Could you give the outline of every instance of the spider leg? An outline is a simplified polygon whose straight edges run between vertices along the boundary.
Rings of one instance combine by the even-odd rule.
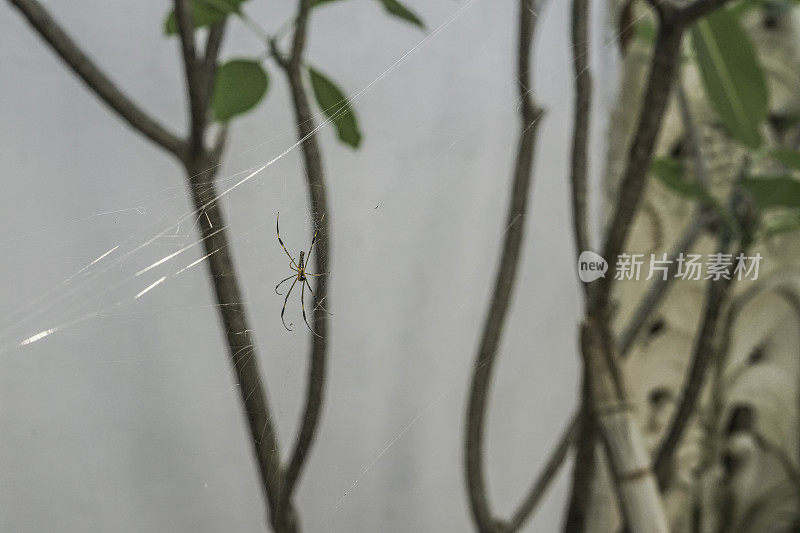
[[[278,215],[276,218],[276,231],[279,242],[288,257],[290,258],[292,265],[294,265],[295,269],[297,268],[297,265],[295,261],[291,255],[286,248],[280,236],[279,229],[279,213],[278,211]]]
[[[318,231],[315,229],[311,244],[306,258],[306,264],[309,264],[310,260],[311,253],[313,249],[315,243],[317,239]]]
[[[281,319],[284,326],[288,331],[293,331],[287,326],[286,325],[284,319],[284,315],[288,299],[297,281],[297,279],[295,279],[286,295],[281,313]]]
[[[304,271],[304,275],[309,276],[319,277],[320,276],[328,275],[331,272],[327,272],[319,274],[315,273],[311,273],[306,271],[305,273]]]
[[[309,324],[307,320],[304,305],[304,291],[307,284],[306,280],[303,280],[301,287],[301,306],[303,319],[308,328],[312,333],[318,337],[322,337],[314,331]]]
[[[327,313],[332,316],[333,314],[326,309],[318,299],[312,289],[308,280],[304,280],[305,285],[307,285],[309,290],[312,295],[317,306]]]
[[[275,290],[276,294],[281,295],[281,293],[279,293],[277,289],[285,282],[297,276],[294,274],[293,274],[284,279],[277,285],[276,284]]]

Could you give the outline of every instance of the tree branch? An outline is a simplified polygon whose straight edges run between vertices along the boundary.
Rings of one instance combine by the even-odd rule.
[[[638,126],[629,150],[628,161],[625,172],[619,186],[618,198],[607,234],[602,255],[609,259],[610,266],[608,274],[599,280],[597,286],[595,307],[608,309],[608,299],[615,276],[616,268],[615,258],[619,255],[626,240],[643,191],[646,176],[650,166],[655,140],[658,135],[679,60],[679,54],[683,33],[682,29],[666,24],[662,18],[656,41]]]
[[[571,30],[573,61],[573,67],[575,75],[575,89],[574,118],[571,159],[571,176],[573,219],[573,228],[575,236],[577,254],[589,249],[586,208],[587,198],[587,155],[591,113],[592,79],[589,67],[589,55],[588,0],[573,0],[572,9]]]
[[[692,355],[689,369],[678,404],[666,434],[662,440],[655,455],[653,466],[661,489],[666,488],[672,476],[672,458],[678,446],[699,398],[708,365],[718,352],[717,337],[717,328],[723,304],[728,294],[732,280],[732,275],[727,278],[709,281],[702,322]],[[737,215],[743,228],[748,228],[751,224],[750,206],[743,202],[739,192],[739,186],[746,175],[750,164],[747,157],[737,175],[728,203],[731,212]],[[720,220],[720,233],[717,253],[726,253],[731,246],[732,238],[732,229]],[[698,139],[694,139],[697,144],[694,147],[698,169],[706,167]],[[745,240],[740,253],[750,244]]]
[[[120,117],[141,134],[164,149],[180,158],[185,153],[185,143],[178,137],[167,130],[145,112],[133,101],[124,94],[96,64],[83,52],[37,0],[9,0],[24,16],[40,36],[49,44],[52,49],[82,80],[88,87],[93,92]]]
[[[483,328],[482,338],[477,352],[467,411],[465,439],[465,470],[470,506],[476,525],[481,532],[495,531],[499,527],[490,509],[483,472],[483,435],[492,369],[498,349],[505,318],[511,301],[522,244],[534,155],[536,132],[543,112],[534,103],[531,96],[532,90],[530,59],[532,41],[537,18],[535,11],[541,3],[533,0],[521,0],[519,8],[519,29],[517,63],[517,76],[519,88],[521,129],[507,218],[507,228],[489,310]]]
[[[291,54],[285,62],[278,53],[275,58],[286,74],[291,93],[298,138],[301,144],[308,188],[310,212],[314,221],[314,228],[320,235],[315,253],[315,268],[318,273],[330,272],[330,235],[329,231],[330,217],[321,155],[315,132],[316,128],[314,118],[303,83],[302,74],[302,64],[311,0],[299,0]],[[318,334],[312,336],[305,405],[299,429],[283,482],[278,517],[279,524],[283,521],[281,510],[289,508],[293,491],[305,464],[317,430],[323,402],[326,371],[328,328],[327,312],[316,305],[313,314],[314,331]],[[317,277],[316,293],[319,302],[326,301],[326,307],[330,307],[328,300],[329,275]],[[273,41],[274,53],[278,49]]]
[[[61,58],[101,100],[139,132],[181,160],[185,167],[192,199],[199,216],[200,231],[231,363],[234,370],[267,505],[274,522],[284,475],[281,465],[278,442],[259,368],[258,359],[234,265],[226,230],[226,222],[217,200],[218,195],[213,181],[224,145],[226,128],[222,128],[213,149],[207,152],[202,143],[217,57],[223,36],[223,22],[213,26],[209,33],[203,65],[197,59],[194,44],[191,17],[185,0],[176,0],[176,15],[180,31],[193,119],[193,139],[201,141],[188,143],[166,130],[129,100],[71,39],[36,0],[9,0],[28,20],[31,25]],[[296,514],[290,502],[282,502],[279,532],[295,532],[298,528]]]
[[[576,416],[571,419],[567,428],[563,432],[549,458],[517,510],[509,521],[507,528],[508,533],[512,533],[519,530],[533,513],[558,472],[578,434],[578,424],[580,424],[580,417]]]
[[[692,355],[689,370],[684,383],[679,403],[671,420],[668,430],[657,451],[653,465],[661,490],[668,486],[672,473],[672,459],[698,401],[708,365],[716,353],[716,335],[718,320],[732,280],[723,278],[716,281],[709,281],[708,289],[701,328]],[[718,249],[719,253],[726,253],[730,245],[730,231],[724,228]]]
[[[201,67],[202,76],[205,80],[204,97],[205,108],[208,109],[213,94],[213,90],[217,68],[217,62],[225,30],[226,19],[211,26],[208,35],[204,54]]]
[[[243,411],[246,415],[253,449],[258,465],[262,486],[273,523],[275,519],[283,476],[278,439],[262,381],[255,344],[244,304],[245,299],[239,286],[230,245],[225,228],[226,222],[220,206],[216,200],[218,196],[213,178],[216,171],[216,164],[213,160],[193,159],[193,166],[187,166],[187,174],[190,178],[190,190],[195,208],[200,215],[199,222],[209,274],[214,288],[222,328],[225,333],[229,357],[234,370]],[[296,517],[292,509],[282,511],[285,517],[284,528],[274,528],[282,532],[297,531]]]
[[[625,522],[633,531],[667,531],[668,527],[647,454],[643,447],[641,432],[629,410],[627,396],[612,339],[610,296],[616,273],[616,260],[625,244],[643,192],[655,145],[680,60],[680,51],[685,29],[694,19],[689,15],[706,13],[697,6],[720,5],[726,0],[697,0],[684,8],[659,0],[650,0],[659,14],[659,26],[637,127],[629,150],[627,164],[618,188],[617,201],[606,236],[602,254],[612,265],[607,275],[601,279],[591,292],[582,334],[584,369],[590,383],[593,404],[609,463],[614,475],[616,491]]]
[[[207,105],[208,101],[205,95],[207,84],[203,71],[201,62],[197,57],[194,32],[195,28],[189,0],[174,0],[174,7],[176,23],[182,51],[190,113],[190,143],[195,151],[204,150],[204,136],[206,125]]]
[[[591,110],[592,80],[589,68],[589,0],[572,0],[571,35],[575,88],[574,117],[571,158],[571,182],[573,221],[573,230],[575,235],[576,259],[584,251],[590,249],[587,224],[587,157]],[[583,531],[591,492],[591,486],[595,471],[595,422],[592,410],[589,384],[584,375],[581,393],[580,421],[577,425],[576,450],[569,503],[566,514],[565,531]],[[589,293],[589,284],[581,284],[586,297]]]

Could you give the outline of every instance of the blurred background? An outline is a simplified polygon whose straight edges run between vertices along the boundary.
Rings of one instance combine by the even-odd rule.
[[[0,423],[0,525],[3,531],[264,531],[265,510],[205,269],[183,269],[202,256],[197,245],[137,277],[139,270],[199,240],[181,167],[110,114],[61,63],[8,4],[0,8],[0,157],[5,171],[0,206]],[[329,183],[332,259],[329,376],[321,427],[295,501],[306,531],[465,531],[471,527],[462,471],[463,419],[471,367],[500,248],[517,131],[514,61],[516,1],[407,0],[428,26],[425,32],[386,16],[375,1],[353,0],[319,8],[313,13],[308,58],[353,95],[386,74],[353,102],[364,138],[357,152],[339,144],[329,126],[319,133]],[[571,118],[572,75],[568,42],[568,2],[549,2],[541,15],[534,56],[536,99],[547,109],[538,142],[533,199],[519,281],[501,351],[489,414],[487,472],[492,495],[503,516],[513,510],[543,463],[576,404],[578,372],[575,331],[580,306],[569,225],[567,163]],[[284,449],[293,437],[301,406],[310,334],[302,325],[297,299],[287,305],[288,333],[280,323],[281,300],[272,287],[291,272],[275,237],[274,218],[281,211],[281,234],[291,252],[307,247],[311,233],[299,150],[293,150],[223,198],[233,249],[260,352],[262,370]],[[173,128],[185,131],[184,88],[177,40],[163,35],[162,26],[169,2],[43,2],[99,64],[146,109]],[[272,82],[264,103],[234,124],[219,180],[222,191],[296,143],[284,77],[268,62]],[[592,168],[599,171],[614,62],[610,38],[595,31],[593,48],[598,86]],[[551,531],[562,523],[568,468],[526,530]],[[221,59],[258,55],[264,47],[239,21],[230,21]],[[250,16],[272,32],[291,16],[294,5],[257,0],[246,4]],[[604,27],[601,2],[592,2],[593,28]],[[19,347],[21,340],[52,330],[48,336]],[[164,281],[136,298],[164,275]]]

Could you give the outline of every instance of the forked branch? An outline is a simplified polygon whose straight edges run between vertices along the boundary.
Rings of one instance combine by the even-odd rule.
[[[330,235],[329,231],[330,217],[324,173],[319,145],[315,136],[316,125],[303,82],[303,58],[312,0],[299,0],[291,49],[287,58],[282,56],[274,40],[270,43],[274,57],[285,73],[290,89],[297,129],[297,136],[300,141],[308,188],[309,206],[314,226],[311,231],[318,231],[322,238],[318,240],[315,255],[316,273],[330,272]],[[278,516],[279,523],[284,510],[289,510],[292,494],[304,466],[317,431],[323,403],[326,372],[328,333],[327,312],[316,304],[313,314],[313,325],[312,345],[310,350],[306,397],[301,423],[282,484]],[[330,308],[328,293],[329,275],[317,277],[316,295],[319,302],[325,302],[325,306]]]

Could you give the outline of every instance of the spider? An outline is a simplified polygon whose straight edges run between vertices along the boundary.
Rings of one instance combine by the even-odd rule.
[[[284,316],[288,299],[296,283],[301,281],[301,306],[303,319],[307,327],[314,335],[319,336],[308,323],[304,306],[304,295],[305,289],[307,286],[317,306],[325,311],[312,289],[308,281],[309,276],[315,277],[325,275],[307,272],[306,267],[310,258],[314,245],[317,239],[318,232],[315,230],[307,255],[302,249],[299,253],[299,259],[296,261],[288,251],[280,236],[279,227],[279,212],[276,221],[276,229],[278,240],[283,249],[291,262],[289,266],[294,272],[293,274],[280,281],[275,288],[276,295],[283,295],[278,292],[278,288],[287,281],[294,279],[285,297],[283,307],[281,313],[281,319],[284,326],[289,332],[293,330],[285,324]]]

